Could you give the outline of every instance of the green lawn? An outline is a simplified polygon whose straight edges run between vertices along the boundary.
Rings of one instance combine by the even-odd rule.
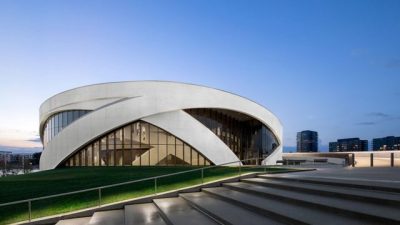
[[[0,178],[0,204],[8,202],[68,192],[112,184],[183,171],[193,169],[197,167],[93,167],[87,168],[70,168],[50,170],[26,175],[12,176]],[[37,218],[67,212],[98,205],[98,191],[91,191],[87,192],[32,202],[32,218]],[[154,194],[154,180],[103,189],[102,192],[102,204],[114,202],[131,198]],[[195,171],[183,174],[161,178],[157,180],[157,192],[162,192],[176,189],[198,184],[201,184],[201,171]],[[0,224],[5,224],[28,219],[28,204],[25,203],[16,205],[0,207]],[[216,167],[204,170],[204,182],[220,179],[226,177],[238,175],[238,167]],[[242,173],[260,171],[264,171],[264,168],[250,168],[242,167]],[[267,172],[279,172],[283,169],[277,168],[267,168]]]

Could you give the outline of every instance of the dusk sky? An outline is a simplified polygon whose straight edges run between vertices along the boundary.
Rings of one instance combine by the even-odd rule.
[[[11,1],[0,0],[0,150],[41,150],[41,144],[38,140],[39,112],[40,104],[53,95],[72,88],[95,83],[132,80],[166,80],[199,84],[225,90],[254,100],[272,111],[282,122],[284,129],[284,145],[288,149],[296,145],[296,132],[308,129],[318,131],[322,150],[326,149],[329,142],[341,138],[359,137],[371,141],[373,137],[400,136],[400,1],[377,0],[297,1],[220,0],[216,1],[195,0],[179,1],[73,1]]]

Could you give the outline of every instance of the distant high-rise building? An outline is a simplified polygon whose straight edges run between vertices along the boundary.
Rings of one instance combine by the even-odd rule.
[[[349,138],[345,139],[338,139],[337,142],[330,142],[329,145],[329,151],[332,152],[338,152],[357,151],[368,151],[368,141],[366,140],[361,140],[358,138]]]
[[[318,152],[318,133],[314,131],[306,130],[297,133],[297,152]]]
[[[374,138],[373,141],[373,150],[400,150],[400,137],[388,136],[387,137],[379,138]]]
[[[329,142],[329,152],[338,152],[338,142]]]

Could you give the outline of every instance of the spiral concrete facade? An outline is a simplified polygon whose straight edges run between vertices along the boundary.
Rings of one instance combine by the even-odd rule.
[[[273,164],[282,157],[282,126],[278,118],[267,109],[256,103],[240,96],[220,90],[202,86],[174,82],[152,81],[135,81],[98,84],[76,88],[58,94],[46,100],[40,107],[40,133],[44,148],[40,161],[40,169],[45,170],[67,165],[91,166],[100,165],[136,165],[139,159],[139,165],[165,165],[160,162],[180,164],[203,165],[201,159],[207,164],[218,164],[236,161],[239,157],[262,156],[264,164]],[[154,129],[158,129],[159,135],[157,140],[161,140],[161,135],[166,135],[173,138],[175,155],[167,155],[164,160],[159,152],[165,147],[163,142],[152,144],[153,137],[149,133]],[[188,146],[192,152],[198,152],[195,164],[189,160],[188,162],[179,155],[181,150]],[[103,160],[101,155],[102,141],[104,136],[108,136],[104,151],[108,158]],[[151,154],[157,154],[157,164],[144,164],[151,160]],[[135,142],[133,131],[141,126],[137,133],[143,138]],[[247,133],[241,130],[241,125],[246,126]],[[124,154],[129,151],[129,155],[125,157]],[[154,151],[153,146],[159,146]],[[83,153],[76,154],[84,149]],[[170,143],[165,143],[168,148]],[[97,147],[97,153],[93,149]]]

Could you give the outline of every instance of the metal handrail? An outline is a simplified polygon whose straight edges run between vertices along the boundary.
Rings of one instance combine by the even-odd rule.
[[[97,187],[74,191],[51,195],[40,197],[22,200],[5,203],[0,204],[0,207],[24,203],[28,203],[29,215],[29,221],[31,221],[31,202],[41,200],[58,197],[70,195],[97,190],[99,194],[99,201],[98,206],[101,207],[101,190],[103,189],[120,186],[129,184],[142,182],[145,181],[154,180],[155,187],[155,191],[154,195],[157,195],[157,179],[193,172],[197,171],[201,171],[201,183],[204,184],[204,170],[216,167],[239,163],[239,176],[241,176],[241,170],[242,162],[253,160],[259,160],[264,158],[249,158],[251,159],[240,160],[224,163],[217,165],[208,166],[189,170],[162,175],[146,178],[124,182],[108,185],[101,186]]]

